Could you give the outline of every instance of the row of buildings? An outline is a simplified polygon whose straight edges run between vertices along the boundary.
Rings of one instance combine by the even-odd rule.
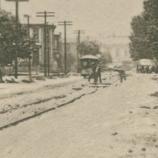
[[[64,70],[64,44],[62,40],[61,33],[56,34],[55,32],[56,26],[52,24],[47,24],[46,26],[43,24],[30,24],[29,26],[30,38],[34,40],[37,46],[37,47],[32,53],[32,70],[38,73],[39,72],[43,72],[45,67],[50,70],[49,71],[50,73],[55,72],[63,72]],[[76,60],[77,62],[77,46],[76,42],[72,42],[74,43],[67,43],[67,70],[70,71],[76,71],[77,69],[77,65],[74,64]],[[19,59],[19,66],[18,71],[27,71],[27,60],[25,59]]]
[[[38,47],[32,54],[32,69],[36,72],[43,72],[44,70],[45,58],[44,53],[46,49],[47,54],[47,58],[46,65],[47,69],[49,68],[50,73],[53,72],[64,72],[64,46],[60,32],[59,34],[56,34],[55,31],[56,27],[57,26],[48,24],[46,27],[46,40],[45,37],[45,25],[43,24],[30,24],[30,37],[34,39],[35,40]],[[131,60],[129,52],[129,38],[127,37],[123,37],[111,36],[102,44],[101,45],[101,52],[104,52],[110,54],[113,62],[118,63]],[[67,45],[67,70],[70,71],[77,71],[77,42],[68,42]],[[23,71],[25,67],[19,66],[19,70]],[[43,44],[46,42],[46,45]]]

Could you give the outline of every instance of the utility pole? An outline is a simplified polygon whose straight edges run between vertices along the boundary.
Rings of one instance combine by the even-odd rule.
[[[50,44],[49,46],[50,42],[49,31],[49,29],[46,29],[46,43],[48,43],[48,46],[46,47],[47,49],[46,48],[47,56],[47,73],[49,77],[50,74]],[[48,23],[47,22],[47,24],[48,24]],[[48,25],[48,27],[49,27],[49,26]]]
[[[61,21],[57,24],[64,26],[64,73],[67,74],[67,26],[68,26],[72,25],[72,21]]]
[[[80,53],[78,48],[79,48],[81,41],[81,34],[85,33],[84,32],[83,30],[77,30],[75,31],[77,34],[77,71],[79,74],[80,70]]]
[[[47,76],[49,76],[50,62],[49,52],[47,50],[47,46],[48,48],[47,43],[47,18],[50,17],[54,17],[55,12],[49,12],[46,11],[42,12],[37,12],[37,15],[35,16],[44,18],[44,74],[45,78]]]
[[[18,39],[19,25],[19,2],[26,2],[30,0],[7,0],[5,1],[11,2],[15,2],[15,8],[16,22],[16,30],[17,34],[15,43],[16,47],[15,56],[15,78],[18,78],[18,58],[17,60],[18,56],[18,41],[17,37]]]
[[[24,16],[27,20],[27,35],[28,33],[27,37],[28,36],[29,50],[30,48],[30,16],[28,15],[24,15]],[[32,81],[32,67],[31,62],[32,52],[30,52],[29,56],[28,60],[29,58],[28,68],[29,76],[29,80]]]
[[[2,10],[2,0],[0,0],[0,10]]]

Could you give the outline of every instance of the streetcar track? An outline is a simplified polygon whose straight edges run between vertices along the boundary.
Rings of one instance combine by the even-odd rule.
[[[66,102],[56,106],[57,107],[52,107],[40,112],[34,113],[33,115],[25,117],[26,118],[20,119],[18,120],[7,124],[0,127],[0,131],[1,131],[10,127],[16,126],[17,125],[28,120],[35,118],[42,115],[43,114],[50,112],[59,108],[63,107],[72,103],[78,100],[87,95],[90,95],[95,93],[99,90],[96,88],[95,90],[86,94],[87,93],[84,93],[81,95]]]

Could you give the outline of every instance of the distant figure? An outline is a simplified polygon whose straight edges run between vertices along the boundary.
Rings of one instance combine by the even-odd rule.
[[[142,73],[145,73],[145,66],[142,66]]]
[[[97,63],[96,72],[95,84],[98,83],[98,79],[99,79],[99,83],[102,83],[101,74],[101,66],[98,64]]]
[[[154,70],[157,75],[158,71],[158,67],[157,65],[154,69]]]
[[[125,79],[126,81],[126,74],[124,70],[120,70],[118,71],[119,73],[120,80],[121,84]]]
[[[89,76],[88,81],[90,82],[93,77],[95,83],[96,78],[96,67],[97,67],[95,63],[94,65],[93,63],[92,67],[91,71],[92,70]]]
[[[3,83],[4,82],[2,76],[3,78],[3,73],[0,65],[0,83]]]
[[[138,64],[137,66],[136,71],[138,74],[140,72],[140,68]]]

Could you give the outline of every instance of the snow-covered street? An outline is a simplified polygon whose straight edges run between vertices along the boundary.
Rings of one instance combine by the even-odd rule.
[[[99,88],[96,92],[89,95],[86,95],[72,103],[39,116],[12,127],[0,131],[0,157],[5,158],[36,158],[34,157],[43,158],[122,158],[156,158],[158,154],[158,108],[158,100],[157,96],[158,88],[158,81],[155,76],[153,80],[154,75],[140,74],[133,74],[125,82],[121,84],[117,82],[110,86],[105,88]],[[54,103],[50,100],[49,104]]]
[[[96,91],[96,88],[92,88],[87,86],[87,82],[80,77],[69,77],[69,78],[46,80],[47,81],[42,81],[29,84],[2,84],[3,89],[4,93],[0,93],[0,126],[0,130],[32,118],[37,116],[65,105],[74,101],[85,95],[90,94]]]

